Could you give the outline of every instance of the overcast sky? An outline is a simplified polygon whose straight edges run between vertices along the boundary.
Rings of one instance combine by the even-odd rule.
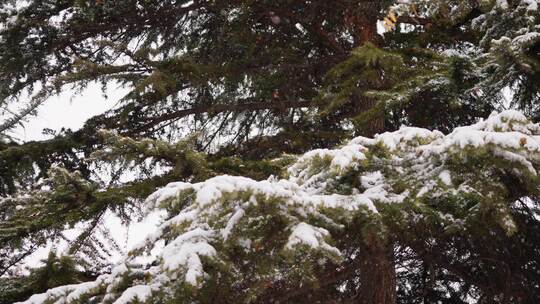
[[[40,140],[47,137],[42,135],[42,129],[47,128],[52,129],[57,131],[63,128],[79,129],[87,119],[103,112],[113,107],[118,100],[127,92],[124,89],[111,87],[107,90],[108,100],[103,96],[100,86],[96,85],[92,85],[80,95],[75,94],[71,91],[67,91],[59,95],[48,99],[38,110],[38,116],[30,117],[26,123],[15,130],[13,135],[18,139],[22,141]]]

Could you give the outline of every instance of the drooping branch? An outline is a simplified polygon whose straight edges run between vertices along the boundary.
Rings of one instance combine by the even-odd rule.
[[[294,14],[289,11],[280,9],[276,9],[277,14],[280,15],[285,16],[290,19],[293,23],[302,25],[306,29],[320,39],[324,43],[328,46],[338,54],[342,56],[347,53],[345,49],[341,46],[339,42],[333,34],[324,30],[320,24],[314,24],[308,21],[304,20],[300,17]]]
[[[236,104],[231,105],[225,104],[220,104],[205,106],[201,106],[180,110],[162,115],[151,119],[144,125],[136,129],[133,133],[136,133],[151,129],[151,128],[164,122],[185,117],[191,115],[202,114],[206,113],[211,114],[215,114],[227,112],[242,112],[247,111],[274,110],[297,108],[310,107],[316,104],[312,101],[275,101],[271,102],[256,102]]]

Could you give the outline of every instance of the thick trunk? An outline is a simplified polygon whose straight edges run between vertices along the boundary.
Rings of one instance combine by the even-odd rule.
[[[372,1],[370,2],[366,2],[359,4],[359,6],[349,9],[346,14],[345,19],[352,34],[354,39],[354,43],[357,47],[367,42],[370,42],[374,44],[378,44],[377,33],[377,22],[379,13],[382,7],[380,1]]]
[[[360,280],[356,303],[363,304],[396,304],[396,277],[393,246],[381,240],[373,240],[369,242],[365,242],[361,249]],[[353,9],[349,10],[346,16],[346,20],[353,35],[356,46],[361,46],[366,43],[371,43],[375,45],[379,45],[379,37],[377,33],[377,22],[379,14],[382,9],[382,1],[366,1],[361,3]],[[358,93],[353,103],[357,104],[359,113],[371,112],[369,121],[362,124],[361,131],[362,135],[371,137],[376,134],[384,132],[384,110],[376,108],[377,100],[364,96],[362,91]],[[382,83],[368,89],[382,89],[383,83]]]
[[[379,45],[379,36],[377,32],[377,26],[378,16],[382,8],[381,1],[367,1],[359,5],[355,10],[351,10],[347,19],[349,22],[349,26],[354,37],[354,42],[356,46],[360,46],[366,43],[371,43],[375,45]],[[371,137],[376,134],[384,132],[384,122],[385,118],[384,111],[377,109],[373,115],[371,120],[365,124],[363,124],[360,135]],[[359,98],[360,102],[359,109],[360,113],[371,111],[375,106],[377,102],[376,100],[363,96]],[[369,89],[378,89],[376,86]],[[382,87],[382,82],[379,86]]]
[[[360,271],[360,283],[357,303],[364,304],[396,304],[396,275],[395,268],[393,247],[388,244],[372,243],[362,248]]]

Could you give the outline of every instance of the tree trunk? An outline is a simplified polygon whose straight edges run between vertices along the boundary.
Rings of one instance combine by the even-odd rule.
[[[361,103],[360,108],[361,112],[364,113],[369,111],[373,111],[370,116],[370,119],[361,125],[361,135],[367,137],[372,137],[376,134],[384,133],[385,123],[385,116],[384,109],[375,108],[377,104],[377,99],[369,98],[364,96],[360,96],[359,99]]]
[[[363,242],[360,259],[360,280],[356,303],[363,304],[396,304],[396,277],[393,246],[385,241],[375,238],[367,242]],[[354,38],[354,42],[357,47],[369,42],[375,45],[379,45],[379,37],[377,31],[377,23],[379,15],[382,9],[382,1],[366,1],[360,3],[354,8],[348,11],[346,15],[346,20]],[[361,127],[362,135],[371,137],[376,134],[384,131],[384,125],[385,115],[384,110],[375,108],[377,104],[377,100],[361,95],[354,99],[358,100],[359,113],[363,113],[369,111],[374,111],[369,121]],[[379,89],[384,85],[381,83],[379,88],[375,87],[370,89]],[[365,92],[358,92],[362,94]]]
[[[373,242],[364,246],[361,250],[360,279],[359,292],[357,296],[357,303],[364,304],[396,304],[396,278],[393,245],[379,242]]]
[[[347,18],[351,31],[353,34],[355,46],[358,47],[368,42],[379,46],[379,36],[377,32],[377,23],[380,11],[382,10],[382,5],[381,1],[366,1],[359,4],[359,6],[354,9],[349,11]],[[385,114],[383,110],[378,110],[378,108],[368,123],[364,124],[360,135],[370,137],[374,136],[375,134],[384,132],[384,127]],[[373,110],[377,102],[377,100],[363,96],[359,98],[360,103],[359,110],[361,113]],[[370,89],[378,89],[376,86]],[[379,86],[382,87],[382,82]],[[359,92],[362,94],[365,92]]]

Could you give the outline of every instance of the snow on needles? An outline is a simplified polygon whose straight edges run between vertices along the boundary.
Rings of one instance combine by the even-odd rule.
[[[490,177],[501,168],[514,174],[519,179],[534,179],[540,163],[540,126],[529,122],[520,112],[506,111],[472,125],[459,128],[447,135],[437,131],[408,127],[377,135],[373,138],[357,137],[340,148],[314,150],[299,157],[287,172],[287,178],[258,181],[238,176],[218,176],[199,183],[172,183],[150,195],[146,202],[148,213],[160,210],[165,215],[162,224],[143,242],[134,248],[110,274],[100,276],[96,281],[54,288],[43,294],[33,296],[23,303],[29,304],[48,303],[74,303],[82,298],[92,298],[95,303],[126,303],[151,301],[158,291],[165,294],[174,292],[170,286],[186,286],[188,291],[200,288],[210,276],[222,268],[234,272],[236,268],[215,266],[233,264],[237,253],[268,249],[274,255],[288,256],[301,253],[300,257],[305,258],[311,254],[339,264],[340,249],[333,245],[332,232],[342,230],[357,215],[380,216],[380,204],[417,204],[449,195],[458,195],[463,192],[474,192],[486,197],[486,204],[496,202],[493,191],[487,192],[479,188],[485,184],[486,176]],[[148,254],[164,239],[166,243],[152,266],[137,265],[134,261],[139,257]],[[501,206],[497,206],[503,228],[513,230],[512,220]],[[286,236],[272,241],[265,239],[264,228],[276,224],[277,234]],[[497,159],[478,168],[479,161],[487,158]],[[473,162],[477,169],[467,170],[467,162]],[[444,220],[452,219],[442,214]],[[493,178],[490,184],[499,182]],[[125,290],[116,290],[122,285]]]
[[[122,294],[113,304],[124,304],[133,303],[134,300],[139,300],[137,301],[143,302],[145,301],[151,296],[152,292],[150,287],[149,286],[141,285],[137,285],[128,288]]]
[[[333,251],[336,255],[340,255],[340,251],[336,248],[327,244],[324,238],[329,237],[330,233],[326,229],[318,227],[313,226],[303,222],[301,222],[294,227],[286,245],[286,248],[290,249],[294,249],[294,247],[301,244],[306,245],[312,248],[317,248],[322,247],[329,251]]]

